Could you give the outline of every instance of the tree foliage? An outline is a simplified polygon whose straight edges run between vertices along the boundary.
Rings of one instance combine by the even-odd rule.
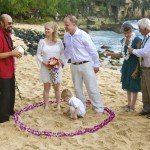
[[[53,17],[54,17],[59,14],[59,15],[63,17],[64,16],[67,14],[72,14],[77,15],[80,11],[78,10],[86,9],[86,6],[89,5],[90,1],[91,0],[0,0],[0,14],[5,13],[9,14],[14,17],[22,17],[29,18],[32,16],[30,15],[44,17],[48,16]]]
[[[118,7],[126,5],[125,4],[125,0],[78,0],[0,0],[0,14],[5,13],[9,14],[15,19],[22,19],[24,20],[29,19],[36,20],[46,18],[51,18],[55,19],[57,18],[61,19],[65,16],[69,14],[72,14],[78,16],[90,16],[92,13],[92,4],[97,2],[101,4],[99,7],[100,11],[100,13],[105,14],[106,14],[108,10],[107,7],[108,4],[113,6],[114,5]],[[149,0],[143,0],[145,1],[137,0],[132,0],[133,4],[134,3],[133,7],[137,7],[140,5],[143,10],[149,10],[150,5]]]

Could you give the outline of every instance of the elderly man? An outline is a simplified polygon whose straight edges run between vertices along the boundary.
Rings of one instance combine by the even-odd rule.
[[[15,49],[13,51],[13,44],[10,36],[12,29],[12,19],[9,15],[5,14],[2,14],[0,17],[0,123],[2,123],[8,121],[9,121],[9,116],[14,114],[15,95],[15,84],[14,65],[14,57],[21,57],[21,53],[19,52]]]
[[[104,110],[100,93],[97,85],[95,73],[99,71],[100,62],[99,61],[99,57],[96,49],[89,35],[85,32],[77,27],[77,18],[74,16],[70,15],[70,16],[65,17],[64,22],[66,31],[67,31],[64,36],[65,48],[65,52],[66,58],[70,58],[71,60],[71,69],[72,77],[74,85],[77,98],[81,99],[82,100],[84,104],[86,104],[86,100],[83,91],[83,82],[84,82],[93,106],[95,110],[96,114],[96,116],[98,116],[102,114]]]
[[[136,49],[128,48],[129,53],[132,53],[137,56],[143,58],[141,59],[142,73],[142,97],[143,105],[143,109],[140,113],[139,115],[148,115],[148,118],[150,118],[150,20],[148,18],[144,18],[140,20],[139,20],[138,24],[139,28],[139,30],[144,37],[142,44],[141,49]]]

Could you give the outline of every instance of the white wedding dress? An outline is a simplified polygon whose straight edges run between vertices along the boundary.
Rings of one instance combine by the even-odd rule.
[[[37,59],[40,69],[40,81],[44,83],[49,83],[54,84],[52,75],[51,75],[50,71],[47,67],[42,64],[42,62],[47,63],[50,58],[54,57],[61,60],[63,63],[64,65],[66,62],[64,54],[64,48],[63,44],[61,40],[58,40],[55,44],[51,45],[46,43],[45,39],[41,39],[39,42],[37,50]],[[60,67],[58,71],[57,79],[57,83],[61,83],[62,79],[62,67]]]

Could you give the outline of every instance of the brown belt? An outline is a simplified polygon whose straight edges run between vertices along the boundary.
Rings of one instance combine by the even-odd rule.
[[[150,69],[150,67],[141,67],[144,69]]]
[[[83,62],[79,62],[71,63],[74,65],[78,65],[83,64],[88,62],[90,61],[81,61]]]

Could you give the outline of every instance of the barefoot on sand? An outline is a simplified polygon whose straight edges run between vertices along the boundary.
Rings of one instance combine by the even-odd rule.
[[[96,112],[95,115],[96,117],[100,117],[103,113],[104,112]]]

